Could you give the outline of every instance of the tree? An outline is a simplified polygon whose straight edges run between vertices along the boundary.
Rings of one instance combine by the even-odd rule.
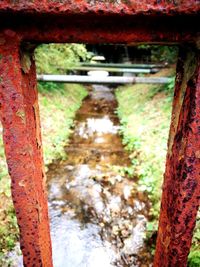
[[[89,58],[89,54],[86,49],[85,45],[81,44],[43,44],[39,46],[38,46],[35,51],[35,55],[37,70],[38,73],[53,74],[63,74],[67,72],[67,70],[75,65],[78,65],[79,62],[87,60]]]

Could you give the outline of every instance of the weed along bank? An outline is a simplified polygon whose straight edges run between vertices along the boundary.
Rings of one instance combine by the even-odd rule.
[[[157,241],[153,267],[164,267],[187,266],[187,257],[189,252],[199,204],[200,188],[200,104],[200,32],[199,28],[200,8],[198,1],[191,0],[175,1],[148,1],[144,0],[116,1],[64,1],[22,1],[10,1],[2,0],[0,6],[0,116],[3,127],[3,136],[6,158],[11,179],[12,196],[20,232],[20,245],[23,256],[24,266],[53,266],[47,202],[47,198],[40,127],[36,73],[33,52],[37,45],[43,43],[71,43],[78,42],[91,44],[110,43],[115,44],[123,43],[127,44],[138,43],[146,44],[151,43],[168,45],[177,44],[179,49],[173,105],[164,180]]]

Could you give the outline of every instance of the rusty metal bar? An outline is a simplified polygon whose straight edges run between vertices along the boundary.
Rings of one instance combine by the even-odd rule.
[[[47,200],[45,182],[45,177],[43,161],[39,114],[36,79],[35,65],[32,59],[31,51],[20,49],[20,39],[15,32],[9,30],[4,33],[0,33],[0,53],[1,57],[0,64],[0,117],[3,127],[3,137],[8,168],[11,179],[12,196],[20,232],[20,245],[23,255],[24,266],[35,266],[52,267],[52,263],[51,244],[49,226]]]
[[[154,263],[154,267],[179,267],[187,267],[187,257],[190,249],[194,227],[195,227],[197,211],[199,207],[200,187],[200,52],[193,48],[181,47],[177,67],[175,91],[174,98],[172,116],[168,146],[168,150],[163,189],[161,209],[158,234]]]
[[[166,84],[170,82],[172,78],[160,77],[153,78],[149,77],[134,77],[114,76],[109,76],[105,77],[97,76],[98,77],[93,76],[73,75],[50,75],[40,74],[42,75],[37,75],[37,80],[40,81],[46,81],[66,83],[75,83],[96,84],[133,84],[137,83],[144,84]]]

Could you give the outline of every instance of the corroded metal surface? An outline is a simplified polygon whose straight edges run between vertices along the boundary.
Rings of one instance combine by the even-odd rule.
[[[4,35],[0,35],[0,107],[0,116],[4,131],[3,137],[9,172],[12,182],[12,195],[18,223],[20,230],[20,241],[24,262],[24,266],[52,266],[51,259],[51,246],[49,230],[47,204],[45,184],[45,175],[43,169],[42,149],[41,140],[37,96],[35,65],[31,58],[30,51],[20,50],[19,44],[20,40],[16,34],[10,31],[6,31]]]
[[[0,2],[0,11],[6,11],[34,13],[45,13],[58,14],[62,13],[69,14],[91,13],[100,14],[142,14],[168,14],[172,15],[179,14],[184,14],[194,13],[200,10],[199,1],[197,0],[163,0],[165,1],[157,0],[48,0],[50,1],[42,0],[37,0],[29,1],[25,0],[17,1],[12,1],[4,0]]]
[[[166,266],[170,267],[177,266],[187,266],[187,258],[191,244],[192,236],[196,220],[196,216],[199,205],[200,195],[200,106],[200,56],[199,52],[186,48],[181,48],[177,68],[175,92],[169,141],[168,146],[168,151],[165,176],[163,188],[162,202],[156,252],[154,263],[154,267]]]
[[[78,0],[74,1],[66,0],[52,0],[48,1],[44,0],[26,1],[0,1],[0,29],[8,28],[19,33],[24,40],[38,42],[77,42],[100,43],[133,43],[138,42],[143,43],[147,42],[160,43],[195,42],[198,46],[200,42],[199,18],[200,8],[199,0],[168,0],[164,1],[132,0],[112,0],[98,1]]]

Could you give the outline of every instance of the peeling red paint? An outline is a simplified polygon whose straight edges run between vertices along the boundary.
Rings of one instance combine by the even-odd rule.
[[[6,32],[7,34],[1,35],[1,40],[6,40],[6,45],[0,45],[1,62],[0,63],[0,75],[1,79],[0,86],[0,116],[4,131],[3,137],[9,172],[12,183],[11,182],[12,195],[18,223],[20,230],[20,243],[23,255],[24,262],[24,266],[52,266],[51,257],[51,245],[48,220],[47,202],[45,184],[45,175],[43,171],[43,165],[41,141],[39,118],[37,98],[36,81],[35,67],[34,62],[30,59],[31,64],[29,70],[25,73],[22,68],[20,60],[20,53],[22,58],[24,51],[20,50],[20,41],[17,35],[12,32]]]
[[[168,146],[168,151],[163,189],[159,228],[154,265],[154,267],[167,266],[171,267],[176,266],[187,267],[187,258],[191,244],[193,231],[195,225],[197,212],[199,207],[200,195],[200,159],[199,155],[200,149],[200,55],[198,51],[195,52],[188,48],[181,48],[177,68],[175,94],[173,105],[172,120],[170,132],[170,136]]]
[[[45,175],[43,169],[42,147],[36,85],[35,65],[31,56],[31,47],[38,43],[51,42],[115,43],[153,43],[168,44],[181,43],[186,47],[181,49],[179,61],[177,68],[177,75],[171,127],[168,148],[168,152],[157,245],[154,267],[175,267],[186,266],[199,200],[200,140],[200,58],[198,50],[200,46],[200,37],[199,22],[200,6],[198,0],[104,0],[52,0],[12,1],[2,0],[0,5],[0,116],[4,130],[4,140],[6,156],[10,175],[12,180],[12,195],[20,230],[20,242],[24,260],[24,266],[52,266],[51,251],[45,182]],[[21,44],[30,43],[25,46]]]
[[[152,1],[144,0],[138,1],[134,0],[104,0],[106,1],[88,0],[73,1],[67,0],[37,0],[33,1],[0,1],[0,12],[1,22],[0,27],[10,29],[17,32],[22,36],[23,40],[38,42],[79,42],[102,43],[129,43],[142,42],[165,43],[194,42],[199,43],[200,38],[199,21],[200,5],[195,0],[168,0],[162,1],[158,0]]]

